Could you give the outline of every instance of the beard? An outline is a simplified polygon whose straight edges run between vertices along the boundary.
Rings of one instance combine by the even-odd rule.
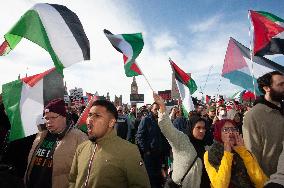
[[[270,97],[272,101],[281,102],[284,98],[284,94],[274,90],[275,89],[271,88],[270,95]]]

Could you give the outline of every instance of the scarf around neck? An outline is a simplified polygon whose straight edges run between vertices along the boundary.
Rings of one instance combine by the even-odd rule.
[[[254,188],[253,183],[252,183],[248,174],[242,158],[239,156],[240,155],[233,150],[232,149],[233,157],[232,166],[230,183],[229,187],[248,188]],[[222,158],[224,154],[224,145],[216,141],[211,147],[208,152],[208,160],[211,165],[218,171],[221,163]]]

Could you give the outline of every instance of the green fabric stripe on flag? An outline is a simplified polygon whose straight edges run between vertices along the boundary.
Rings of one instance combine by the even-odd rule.
[[[88,125],[84,124],[82,125],[78,128],[78,129],[85,133],[87,133],[88,132],[87,127],[87,126]]]
[[[127,77],[131,77],[140,75],[140,74],[134,71],[129,68],[130,69],[125,69],[125,73]]]
[[[197,86],[195,82],[191,77],[189,81],[187,84],[186,84],[189,89],[191,94],[192,94],[197,90]]]
[[[44,27],[39,16],[37,12],[33,10],[29,10],[29,11],[25,13],[12,29],[6,34],[5,33],[5,38],[9,44],[10,48],[14,49],[16,45],[20,42],[21,38],[24,37],[40,46],[50,53],[51,57],[54,62],[56,67],[60,72],[61,73],[63,73],[63,69],[64,67],[63,65],[58,58],[53,49],[51,46],[50,42]]]
[[[22,86],[23,84],[21,80],[17,80],[3,85],[2,88],[3,103],[5,107],[11,125],[18,125],[16,126],[11,126],[9,141],[12,141],[21,138],[25,137],[25,135],[21,119],[20,105]],[[27,110],[29,109],[24,109]]]
[[[189,113],[185,108],[183,104],[181,107],[181,108],[183,116],[184,117],[188,119],[189,117]]]
[[[284,22],[284,20],[281,18],[268,12],[260,11],[255,11],[262,15],[266,17],[272,21],[275,22]]]
[[[144,44],[143,40],[142,33],[135,33],[133,34],[122,34],[123,38],[131,45],[133,53],[132,58],[133,59],[129,59],[127,64],[123,65],[125,66],[125,69],[130,70],[131,65],[133,64],[135,60],[141,52],[143,48]]]

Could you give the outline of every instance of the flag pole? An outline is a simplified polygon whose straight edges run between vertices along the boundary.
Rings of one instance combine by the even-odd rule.
[[[217,88],[217,96],[219,96],[220,89],[221,85],[222,74],[220,74],[219,84]]]
[[[250,45],[250,54],[251,68],[252,82],[253,82],[254,94],[256,100],[256,86],[254,78],[254,74],[253,61],[253,52],[252,47],[253,49],[252,45],[254,44],[252,44],[254,40],[253,37],[253,35],[251,36],[252,27],[249,27],[249,31]],[[250,23],[251,23],[250,16],[250,12],[249,10],[248,17]]]
[[[153,93],[154,91],[148,80],[142,71],[137,62],[136,63],[136,64],[139,69],[141,73],[145,79],[148,85],[152,91]]]
[[[211,65],[208,72],[205,83],[202,90],[201,86],[200,88],[202,93],[202,95],[204,90],[205,90],[208,80],[210,74],[213,67],[213,65]]]

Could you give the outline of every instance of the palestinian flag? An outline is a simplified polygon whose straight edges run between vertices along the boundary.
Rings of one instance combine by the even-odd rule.
[[[256,78],[257,78],[269,72],[276,70],[284,73],[284,67],[270,60],[263,57],[257,56],[253,56],[253,68],[254,78],[253,78],[251,73],[252,71],[252,63],[250,59],[250,50],[234,39],[230,38],[225,57],[223,66],[222,75],[225,78],[229,79],[231,83],[239,86],[250,91],[254,91],[253,80],[254,79],[254,83],[257,84]],[[256,94],[259,95],[261,94],[256,85]]]
[[[36,124],[38,117],[43,115],[43,110],[45,105],[47,105],[50,100],[57,98],[64,98],[64,91],[63,76],[57,72],[55,68],[49,70],[39,74],[14,81],[3,85],[2,87],[3,103],[5,107],[7,114],[11,124],[11,127],[9,140],[11,141],[25,137],[34,134],[38,132],[37,124]]]
[[[86,93],[88,98],[88,103],[86,107],[82,113],[81,114],[75,126],[77,127],[84,132],[88,132],[87,131],[86,121],[88,117],[88,114],[92,106],[93,102],[99,99],[99,96],[96,96],[89,93]]]
[[[169,61],[171,65],[172,70],[175,76],[176,83],[179,91],[181,102],[182,100],[182,107],[184,114],[184,115],[187,119],[189,112],[194,110],[194,106],[191,95],[197,90],[197,86],[194,80],[186,73],[181,69],[170,59]]]
[[[142,51],[144,44],[143,40],[142,33],[127,34],[121,34],[115,35],[113,34],[109,31],[105,29],[104,28],[104,32],[106,36],[114,48],[118,51],[123,54],[125,73],[127,77],[131,77],[139,75],[143,74],[142,73],[136,63],[136,59]]]
[[[5,55],[15,48],[18,43],[20,42],[23,37],[37,44],[46,50],[50,55],[55,65],[59,72],[64,68],[81,61],[90,59],[90,47],[89,42],[82,25],[77,15],[66,7],[61,5],[53,4],[40,3],[35,5],[23,15],[20,19],[12,28],[9,32],[4,35],[5,40],[0,47],[0,55]]]
[[[253,54],[256,55],[260,56],[276,54],[284,54],[284,20],[281,18],[277,16],[267,12],[261,11],[254,11],[250,10],[249,13],[254,32],[253,50]]]

